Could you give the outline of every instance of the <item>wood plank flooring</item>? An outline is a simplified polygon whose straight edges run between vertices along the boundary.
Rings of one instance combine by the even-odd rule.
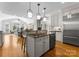
[[[4,35],[4,43],[2,47],[1,49],[0,47],[0,56],[5,57],[21,57],[25,56],[25,55],[22,49],[21,48],[20,42],[19,44],[17,43],[18,39],[18,37],[16,35],[12,34],[9,35]]]
[[[56,41],[56,44],[55,49],[53,49],[44,54],[42,57],[79,57],[79,47],[74,46],[67,44],[61,43],[63,42]]]
[[[2,47],[1,49],[0,47],[0,56],[3,57],[24,57],[26,55],[21,48],[21,43],[18,43],[18,37],[17,36],[13,34],[8,34],[10,35],[4,35],[4,43]],[[63,42],[56,41],[56,44],[54,49],[50,50],[41,57],[74,57],[72,56],[76,57],[79,57],[79,47],[74,46],[62,43]],[[19,38],[21,39],[23,38]],[[20,40],[20,41],[21,41],[22,40]]]

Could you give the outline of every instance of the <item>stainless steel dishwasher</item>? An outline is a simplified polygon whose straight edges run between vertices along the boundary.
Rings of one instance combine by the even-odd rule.
[[[55,33],[51,33],[50,35],[49,33],[49,49],[54,49],[55,47],[55,40],[56,42],[55,37]]]

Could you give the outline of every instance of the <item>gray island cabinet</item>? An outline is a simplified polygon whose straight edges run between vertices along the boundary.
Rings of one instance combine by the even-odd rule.
[[[28,35],[26,44],[27,52],[29,57],[38,57],[42,55],[49,50],[49,36],[47,35],[43,36],[37,36],[39,37],[33,36],[29,36]]]
[[[3,43],[3,33],[4,32],[0,31],[0,47],[2,47]]]

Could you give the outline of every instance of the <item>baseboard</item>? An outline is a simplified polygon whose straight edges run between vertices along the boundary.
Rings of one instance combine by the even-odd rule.
[[[45,52],[45,53],[40,56],[41,57],[43,57],[46,53],[50,51],[52,49],[49,49],[49,50]]]
[[[3,42],[0,46],[1,49],[3,45]]]
[[[70,45],[77,47],[79,47],[78,45],[73,44],[65,42],[62,43]]]
[[[62,41],[56,40],[56,42],[64,43]]]

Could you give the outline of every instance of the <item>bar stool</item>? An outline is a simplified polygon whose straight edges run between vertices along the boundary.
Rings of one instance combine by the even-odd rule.
[[[27,37],[26,36],[26,32],[22,32],[24,33],[22,34],[24,38],[24,43],[23,48],[24,46],[23,50],[25,54],[25,55],[29,55],[26,53],[26,47],[27,49],[26,44]]]

